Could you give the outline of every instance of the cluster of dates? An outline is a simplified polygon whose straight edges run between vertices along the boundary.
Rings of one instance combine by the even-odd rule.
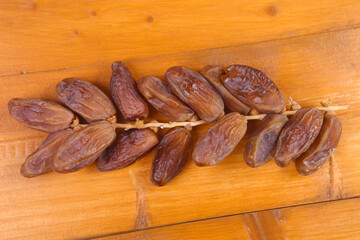
[[[64,79],[56,87],[58,97],[68,108],[53,102],[37,99],[11,99],[8,105],[10,113],[13,117],[26,126],[38,130],[50,133],[35,152],[29,155],[21,167],[21,174],[26,177],[34,177],[53,170],[60,173],[74,172],[95,162],[99,171],[107,171],[126,167],[140,159],[154,147],[158,145],[152,164],[151,179],[156,186],[163,186],[180,173],[189,158],[192,138],[190,131],[186,124],[200,119],[205,122],[214,123],[197,141],[192,152],[192,157],[197,166],[209,166],[219,163],[233,151],[244,135],[247,129],[247,115],[254,112],[267,114],[256,131],[249,138],[244,153],[244,161],[252,167],[262,166],[274,156],[277,164],[282,167],[288,166],[291,160],[296,159],[296,168],[300,174],[305,175],[313,173],[323,165],[335,149],[339,141],[341,133],[341,124],[334,114],[323,112],[315,108],[302,108],[289,120],[284,114],[286,101],[275,84],[263,73],[251,67],[240,65],[233,65],[227,68],[219,66],[205,66],[199,73],[181,66],[170,67],[165,74],[166,82],[152,76],[145,76],[136,83],[129,69],[121,61],[112,64],[112,75],[110,85],[111,95],[124,120],[138,123],[148,117],[149,111],[145,98],[156,110],[175,121],[184,123],[183,127],[176,127],[168,131],[159,142],[157,134],[151,128],[142,128],[141,124],[136,128],[116,132],[116,110],[112,102],[99,88],[88,82],[75,78]],[[81,124],[73,112],[78,114],[90,124]],[[224,106],[231,112],[224,115]]]

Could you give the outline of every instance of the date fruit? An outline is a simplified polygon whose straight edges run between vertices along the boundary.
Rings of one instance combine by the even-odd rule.
[[[238,112],[244,115],[248,114],[250,110],[250,107],[249,107],[242,102],[231,94],[225,87],[220,80],[221,75],[224,75],[225,73],[222,66],[216,65],[206,65],[200,72],[217,91],[221,96],[226,107],[232,112]]]
[[[36,150],[36,151],[29,155],[21,167],[20,172],[22,176],[30,178],[46,173],[52,170],[51,162],[59,147],[64,141],[66,139],[75,131],[69,128],[68,129],[60,130],[56,132],[49,134],[48,136],[40,145]]]
[[[117,135],[116,139],[113,144],[102,153],[96,163],[97,168],[101,171],[107,171],[124,168],[130,165],[140,159],[154,147],[158,143],[158,139],[156,134],[151,130],[146,128],[144,129],[132,129],[122,132]]]
[[[332,154],[335,150],[340,140],[342,129],[342,125],[339,119],[335,115],[331,114],[326,114],[324,118],[323,124],[320,132],[316,139],[309,149],[298,158],[296,160],[296,168],[299,173],[304,176],[309,175],[320,169],[321,166],[326,163],[327,160]]]
[[[189,158],[190,150],[190,146],[192,137],[190,132],[186,128],[177,127],[168,131],[163,138],[160,143],[155,154],[152,165],[151,174],[151,181],[157,186],[163,186],[179,174],[184,167]]]
[[[253,133],[249,139],[245,147],[244,155],[244,159],[247,164],[252,167],[259,167],[263,165],[270,160],[273,152],[275,148],[276,142],[281,131],[283,127],[288,120],[286,116],[279,114],[269,114],[262,120],[259,126]]]
[[[94,85],[89,82],[76,78],[66,78],[57,84],[56,89],[59,99],[67,106],[71,109],[79,114],[89,123],[109,118],[115,115],[116,111],[112,103],[108,97],[98,88]]]
[[[213,165],[218,163],[228,156],[232,152],[243,137],[247,129],[247,119],[242,115],[236,112],[225,115],[216,122],[200,137],[195,146],[193,152],[192,156],[194,161],[196,165],[201,166],[208,166]]]
[[[55,132],[70,127],[70,126],[75,118],[74,114],[69,110],[58,104],[54,102],[37,99],[30,99],[14,98],[9,101],[8,106],[9,111],[12,117],[19,121],[22,124],[30,128],[49,133]]]
[[[232,65],[227,69],[227,73],[225,75],[221,76],[221,80],[230,93],[236,97],[248,106],[256,110],[261,113],[279,113],[286,109],[285,108],[286,101],[278,88],[273,81],[268,78],[264,73],[256,69],[247,66],[241,65]]]
[[[110,84],[112,98],[121,112],[123,116],[126,121],[134,121],[137,119],[146,119],[149,114],[149,110],[147,105],[143,98],[140,95],[136,87],[136,83],[130,71],[127,67],[123,62],[117,61],[112,64],[112,74]]]
[[[172,93],[168,84],[155,77],[151,76],[145,76],[140,79],[138,83],[138,89],[151,105],[157,110],[161,113],[175,121],[187,121],[195,115],[194,111],[187,106],[182,102]]]
[[[279,167],[285,167],[289,165],[291,160],[295,159],[305,152],[309,147],[315,140],[320,131],[323,121],[323,113],[315,108],[303,108],[298,110],[294,116],[289,120],[282,130],[277,141],[275,155],[275,161]]]
[[[193,109],[198,115],[201,119],[207,122],[211,122],[217,119],[223,114],[224,110],[224,105],[223,101],[220,96],[207,81],[202,75],[196,72],[181,66],[175,66],[170,68],[166,71],[165,76],[172,90],[179,98]]]
[[[53,170],[57,172],[63,173],[67,173],[76,171],[87,166],[96,160],[99,155],[113,142],[116,136],[115,130],[113,126],[110,122],[106,121],[100,121],[89,124],[88,126],[84,127],[77,131],[65,140],[65,142],[59,147],[58,151],[53,159],[52,164]]]

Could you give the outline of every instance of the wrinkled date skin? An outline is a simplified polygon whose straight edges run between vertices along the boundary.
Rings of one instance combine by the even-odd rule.
[[[259,167],[263,165],[271,159],[273,151],[275,148],[276,142],[281,131],[284,126],[288,120],[286,116],[279,114],[269,114],[262,120],[259,126],[253,133],[249,139],[245,147],[244,155],[244,159],[247,164],[252,167]]]
[[[14,98],[9,101],[8,106],[9,111],[12,117],[19,121],[22,124],[30,128],[45,132],[50,133],[65,129],[69,127],[72,123],[75,118],[74,114],[69,110],[58,104],[54,102],[37,99],[30,99]]]
[[[306,152],[296,159],[296,168],[298,172],[302,175],[308,175],[312,174],[320,168],[327,160],[332,154],[335,150],[340,140],[342,129],[342,125],[339,119],[334,115],[330,114],[326,114],[324,118],[323,124],[320,132],[318,136],[314,142]]]
[[[35,152],[28,156],[24,163],[22,165],[20,171],[21,175],[25,177],[31,178],[48,172],[52,170],[51,162],[59,147],[70,135],[75,131],[69,128],[68,129],[62,130],[49,134],[47,138],[42,142]]]
[[[232,65],[227,69],[227,73],[221,77],[221,80],[230,93],[236,97],[244,103],[250,107],[255,109],[261,113],[279,113],[286,109],[285,108],[286,101],[278,88],[273,81],[268,78],[264,73],[256,69],[247,66],[239,65]]]
[[[151,176],[151,181],[157,186],[163,186],[179,174],[184,167],[189,158],[190,150],[190,146],[192,138],[191,133],[184,128],[178,127],[168,131],[163,138],[160,143],[155,154],[152,165]]]
[[[192,156],[194,161],[196,165],[201,166],[208,166],[213,165],[218,163],[228,156],[232,152],[243,137],[247,129],[247,121],[245,117],[238,113],[234,112],[224,116],[220,119],[205,132],[200,138],[197,142],[194,148]]]
[[[168,84],[155,77],[151,76],[145,76],[139,80],[138,85],[138,89],[151,105],[157,110],[164,115],[176,121],[187,121],[195,115],[194,111],[188,107],[182,102],[172,93]]]
[[[221,96],[226,107],[232,112],[238,112],[244,115],[248,114],[250,110],[250,107],[249,107],[242,102],[231,94],[225,87],[220,80],[221,76],[225,74],[225,71],[224,71],[222,66],[216,65],[206,65],[200,72],[209,82],[217,91]]]
[[[54,171],[61,173],[67,173],[76,171],[81,169],[87,166],[96,160],[99,155],[113,142],[116,136],[115,130],[112,125],[112,124],[107,121],[100,121],[88,125],[77,131],[65,140],[65,141],[59,148],[52,162],[52,166]]]
[[[112,74],[110,84],[112,98],[121,112],[123,116],[126,121],[134,121],[137,119],[146,119],[149,114],[149,110],[147,105],[143,98],[140,95],[136,87],[136,83],[130,71],[124,63],[119,61],[112,64]]]
[[[158,143],[158,139],[155,133],[151,130],[146,128],[147,129],[133,129],[122,132],[118,134],[116,139],[113,144],[102,153],[99,158],[96,162],[97,168],[101,171],[107,171],[124,168],[132,164],[143,157]]]
[[[308,149],[309,147],[315,140],[320,131],[323,121],[323,113],[315,108],[302,108],[296,112],[296,113],[288,122],[283,128],[277,141],[275,155],[275,161],[279,167],[285,167],[289,165],[291,160],[295,159]]]
[[[172,90],[180,99],[191,107],[198,115],[201,119],[207,122],[211,122],[217,119],[223,114],[224,110],[224,105],[223,101],[220,96],[207,81],[202,75],[196,72],[181,66],[175,66],[170,68],[166,71],[165,76]]]
[[[86,81],[76,78],[67,78],[58,83],[56,87],[57,94],[59,99],[67,106],[71,109],[79,114],[89,123],[109,118],[115,115],[116,111],[115,108],[109,98],[98,88],[94,85]]]

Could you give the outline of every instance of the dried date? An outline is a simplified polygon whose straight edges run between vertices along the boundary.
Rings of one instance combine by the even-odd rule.
[[[22,124],[30,128],[49,133],[55,132],[69,127],[71,125],[75,118],[74,114],[69,110],[58,104],[54,102],[37,99],[30,99],[14,98],[9,101],[8,106],[9,111],[12,117],[19,121]]]
[[[262,121],[257,129],[253,133],[249,139],[245,147],[244,155],[244,159],[247,164],[252,167],[259,167],[263,165],[271,159],[271,154],[275,148],[276,142],[281,131],[283,127],[288,120],[286,116],[279,114],[268,114]]]
[[[224,71],[222,66],[216,65],[206,65],[200,72],[209,82],[217,91],[221,96],[226,107],[232,112],[238,112],[244,115],[248,114],[250,110],[250,107],[249,107],[242,102],[231,94],[225,87],[220,80],[220,77],[225,74],[225,71]]]
[[[223,101],[220,96],[207,81],[202,75],[196,72],[186,68],[178,66],[175,66],[168,69],[165,74],[166,79],[170,86],[172,90],[179,98],[193,109],[198,115],[201,119],[207,122],[211,122],[217,119],[223,114],[224,110],[224,105]]]
[[[66,78],[59,83],[56,87],[57,94],[59,99],[67,106],[71,109],[79,114],[89,123],[109,118],[115,115],[116,111],[112,103],[108,97],[98,88],[94,85],[86,81],[76,78]]]
[[[112,98],[121,112],[123,116],[126,121],[134,121],[137,119],[146,119],[149,114],[149,110],[147,105],[143,98],[140,95],[136,87],[136,83],[130,71],[124,63],[119,61],[112,64],[112,74],[110,84]]]
[[[303,108],[298,110],[294,116],[289,120],[282,130],[277,141],[275,155],[275,161],[279,167],[285,167],[289,165],[291,160],[295,159],[308,149],[309,147],[315,140],[320,131],[323,121],[323,113],[315,108]]]
[[[66,139],[75,131],[69,128],[68,129],[60,130],[56,132],[49,134],[47,138],[42,142],[35,152],[28,156],[24,163],[22,165],[20,171],[21,175],[25,177],[31,178],[48,172],[52,170],[51,162],[59,147],[64,141]]]
[[[168,84],[155,77],[151,76],[145,76],[139,80],[138,85],[138,89],[151,105],[157,110],[161,113],[175,121],[186,121],[193,117],[194,117],[194,111],[188,107],[182,102],[172,93]]]
[[[247,66],[239,65],[232,65],[227,69],[227,73],[221,77],[221,80],[230,93],[236,97],[240,100],[245,104],[261,113],[279,113],[285,109],[285,105],[286,103],[285,99],[278,88],[273,81],[268,78],[264,73],[256,69]]]
[[[148,129],[133,129],[125,131],[118,134],[113,144],[102,153],[96,163],[97,168],[101,171],[107,171],[124,168],[130,165],[140,159],[154,147],[158,143],[158,139],[156,135],[152,130]]]
[[[201,166],[208,166],[213,165],[218,163],[228,156],[235,148],[245,134],[247,127],[247,121],[245,117],[237,112],[233,112],[222,117],[209,128],[200,138],[197,142],[194,148],[192,156],[194,161],[196,165]]]
[[[163,186],[179,174],[184,167],[189,158],[190,150],[190,146],[192,138],[191,133],[185,128],[178,127],[172,129],[167,132],[161,141],[158,147],[153,160],[151,172],[151,181],[157,186]]]
[[[95,122],[88,125],[77,131],[65,140],[65,142],[59,147],[58,151],[54,157],[52,163],[53,170],[57,172],[63,173],[67,173],[76,171],[87,166],[96,160],[99,155],[113,142],[116,136],[115,130],[113,126],[110,122],[106,121],[102,121],[98,122]]]
[[[302,175],[308,175],[312,174],[320,168],[327,160],[332,154],[335,150],[340,140],[342,129],[342,125],[339,119],[335,115],[331,114],[326,114],[324,118],[323,124],[319,134],[314,142],[305,153],[303,153],[300,157],[296,159],[296,168],[298,172]]]

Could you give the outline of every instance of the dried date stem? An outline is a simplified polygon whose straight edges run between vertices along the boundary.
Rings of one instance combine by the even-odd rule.
[[[167,128],[182,127],[180,126],[187,127],[192,127],[204,124],[207,122],[200,120],[198,121],[184,122],[175,122],[163,123],[154,121],[149,123],[143,123],[143,121],[138,121],[134,124],[128,123],[114,123],[116,128],[122,128],[126,130],[134,128],[158,128],[162,129]],[[350,106],[346,105],[342,105],[344,106],[339,106],[319,107],[315,107],[318,109],[324,111],[334,111],[347,109]],[[244,117],[248,120],[261,120],[268,114],[257,114],[259,115],[254,115],[246,116]],[[294,110],[292,111],[286,111],[281,114],[288,116],[289,115],[294,115],[297,111],[298,110]]]

